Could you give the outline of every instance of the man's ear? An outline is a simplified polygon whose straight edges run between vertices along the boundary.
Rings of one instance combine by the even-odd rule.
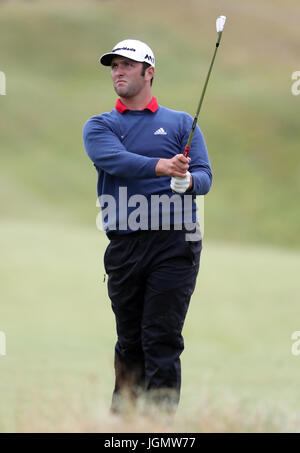
[[[154,77],[155,69],[153,66],[150,66],[150,67],[146,69],[145,74],[145,76],[146,80],[150,80],[149,81]]]

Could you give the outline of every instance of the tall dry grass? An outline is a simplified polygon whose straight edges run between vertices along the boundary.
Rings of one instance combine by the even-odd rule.
[[[65,400],[61,397],[50,401],[44,399],[36,402],[29,407],[18,407],[16,422],[16,432],[99,433],[271,433],[300,432],[300,411],[294,411],[286,407],[280,407],[264,401],[257,403],[240,399],[233,395],[227,394],[221,400],[217,400],[204,391],[201,396],[188,408],[180,408],[174,416],[153,407],[146,411],[145,402],[141,400],[135,409],[129,404],[126,414],[116,415],[110,413],[108,404],[96,399],[87,403],[76,401]]]

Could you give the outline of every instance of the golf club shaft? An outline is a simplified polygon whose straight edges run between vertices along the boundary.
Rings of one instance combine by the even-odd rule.
[[[216,55],[221,39],[222,35],[222,31],[218,33],[218,38],[214,52],[209,69],[202,92],[195,117],[193,123],[185,149],[183,154],[186,158],[188,156],[190,149],[191,143],[195,129],[197,124],[198,118],[203,101],[207,86],[212,69]]]

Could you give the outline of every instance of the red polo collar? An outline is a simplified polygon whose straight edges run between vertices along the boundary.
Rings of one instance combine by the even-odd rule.
[[[143,110],[149,109],[153,114],[154,113],[157,111],[159,106],[157,102],[156,97],[153,96],[151,101],[149,103]],[[122,114],[126,111],[130,109],[123,104],[119,98],[116,103],[115,107],[118,112]]]

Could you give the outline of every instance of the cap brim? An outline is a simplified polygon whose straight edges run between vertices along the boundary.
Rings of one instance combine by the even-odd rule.
[[[105,66],[110,66],[113,58],[116,56],[122,56],[131,60],[139,62],[143,62],[144,60],[142,59],[132,58],[132,53],[129,53],[125,51],[122,51],[118,52],[112,52],[106,53],[101,56],[99,60],[99,62]]]
[[[117,54],[113,53],[105,53],[107,54],[103,54],[99,59],[99,61],[102,65],[106,66],[110,66],[111,64],[112,58]]]

